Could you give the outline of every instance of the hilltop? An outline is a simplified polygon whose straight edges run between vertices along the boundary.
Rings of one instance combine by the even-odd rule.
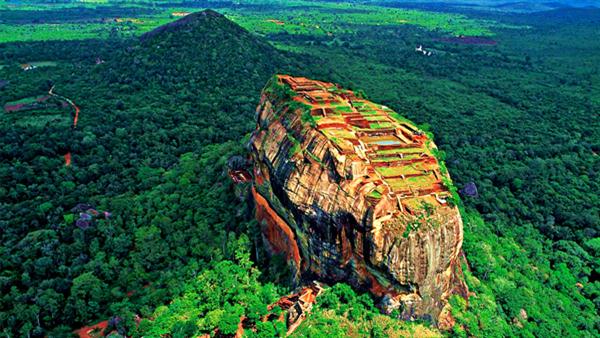
[[[158,27],[153,30],[142,35],[140,40],[148,40],[154,37],[158,37],[161,38],[161,35],[169,32],[179,34],[185,31],[190,32],[195,29],[201,28],[198,26],[205,26],[208,22],[213,21],[213,23],[220,25],[226,25],[235,30],[242,31],[244,30],[240,27],[225,19],[225,16],[211,9],[208,9],[203,11],[192,13],[182,18],[170,23]]]
[[[209,91],[221,95],[220,99],[224,99],[221,94],[234,94],[226,92],[231,89],[235,89],[235,94],[252,96],[260,86],[258,84],[263,83],[277,70],[286,67],[292,63],[287,56],[283,54],[261,38],[250,33],[224,16],[212,10],[206,10],[188,15],[178,20],[160,27],[141,36],[139,42],[114,59],[123,72],[122,78],[153,83],[160,87],[170,90],[181,90],[197,94]]]
[[[252,119],[262,86],[276,71],[296,71],[302,68],[296,61],[277,49],[260,37],[249,32],[215,11],[205,10],[187,16],[148,33],[132,44],[123,48],[113,55],[108,57],[99,74],[103,79],[102,84],[107,87],[97,92],[111,91],[115,93],[125,105],[115,102],[120,110],[132,110],[144,118],[149,116],[141,110],[156,110],[147,106],[146,102],[160,101],[165,103],[160,105],[160,114],[156,114],[157,123],[175,128],[185,123],[196,126],[193,135],[180,145],[189,151],[198,149],[199,143],[207,142],[209,136],[214,143],[237,138],[252,130]],[[189,134],[189,130],[176,136],[181,139]],[[136,102],[133,106],[126,105],[127,101]]]

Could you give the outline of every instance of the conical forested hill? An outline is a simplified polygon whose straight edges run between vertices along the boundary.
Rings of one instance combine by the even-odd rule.
[[[291,62],[279,51],[265,41],[247,31],[220,14],[211,10],[194,13],[145,34],[140,38],[140,43],[127,51],[126,57],[118,59],[119,67],[123,72],[120,77],[120,81],[127,81],[158,84],[162,89],[199,93],[209,92],[220,95],[229,95],[228,99],[236,100],[233,96],[245,96],[256,97],[257,91],[275,71],[288,69]]]
[[[255,107],[260,97],[260,91],[269,78],[276,72],[297,73],[300,68],[295,60],[277,49],[261,38],[252,34],[212,9],[192,14],[147,33],[134,43],[115,52],[103,66],[97,75],[103,78],[102,85],[107,86],[97,93],[112,93],[115,97],[116,114],[125,110],[126,114],[118,119],[151,120],[157,129],[164,129],[169,136],[178,139],[179,150],[172,149],[172,154],[197,150],[201,145],[233,139],[238,139],[253,129]],[[140,151],[149,152],[156,151],[145,145]],[[127,125],[128,133],[137,132]],[[114,114],[104,118],[114,118]],[[162,141],[160,147],[166,147]]]

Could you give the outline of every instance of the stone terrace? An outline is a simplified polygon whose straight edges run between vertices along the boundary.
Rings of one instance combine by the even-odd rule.
[[[375,206],[384,194],[397,200],[402,212],[412,213],[419,209],[423,202],[435,206],[447,206],[448,190],[442,182],[442,175],[439,164],[432,152],[435,146],[424,133],[409,121],[404,119],[387,107],[380,105],[359,97],[352,91],[343,89],[332,83],[317,81],[305,78],[279,75],[280,84],[288,85],[297,95],[292,99],[311,107],[311,115],[316,123],[316,129],[329,139],[339,153],[333,155],[343,162],[352,162],[352,179],[361,187],[368,186],[366,197]]]

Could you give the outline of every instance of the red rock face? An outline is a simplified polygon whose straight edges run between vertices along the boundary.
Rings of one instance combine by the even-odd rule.
[[[369,290],[380,299],[383,310],[400,309],[404,318],[428,317],[437,323],[450,295],[455,293],[467,294],[460,269],[459,258],[463,235],[462,222],[458,208],[454,206],[449,175],[436,158],[436,145],[413,124],[388,108],[358,97],[352,92],[330,83],[278,75],[265,88],[258,110],[258,125],[251,141],[255,180],[253,193],[257,204],[257,213],[265,238],[276,252],[284,252],[298,273],[298,277],[315,276],[324,281],[344,281],[358,288]]]
[[[294,233],[287,224],[271,207],[268,201],[259,194],[252,187],[252,192],[256,207],[256,215],[257,219],[261,220],[263,233],[275,253],[284,253],[288,261],[292,262],[296,268],[296,271],[299,271],[301,261],[299,252]]]

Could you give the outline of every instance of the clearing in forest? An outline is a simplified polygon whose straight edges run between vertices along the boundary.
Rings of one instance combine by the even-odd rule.
[[[23,111],[30,110],[45,108],[48,106],[46,102],[50,97],[48,94],[43,96],[37,96],[28,97],[18,100],[6,103],[4,106],[4,111],[8,113]]]

